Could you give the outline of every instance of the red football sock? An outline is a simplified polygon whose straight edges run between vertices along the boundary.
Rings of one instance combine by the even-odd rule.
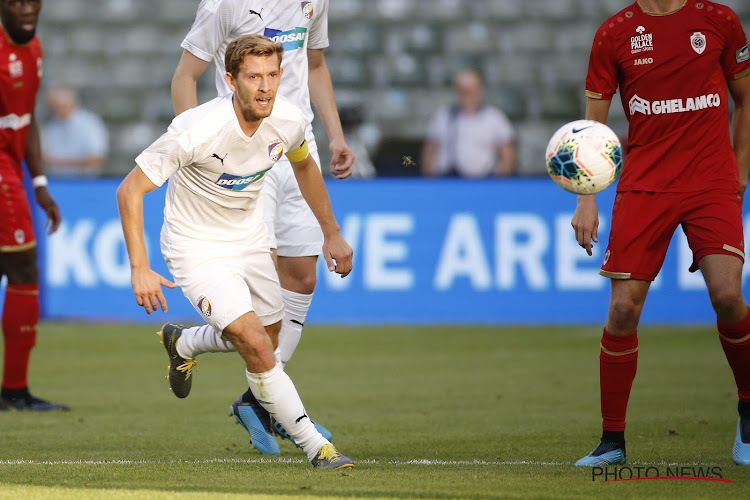
[[[2,388],[7,389],[22,389],[28,386],[27,377],[30,352],[36,341],[36,335],[39,316],[38,284],[26,284],[22,285],[7,285],[2,320],[2,326],[4,341],[4,356]]]
[[[733,372],[737,387],[739,399],[745,402],[750,402],[750,309],[744,318],[738,323],[731,325],[724,324],[717,319],[717,325],[720,341],[726,357]]]
[[[614,336],[604,329],[601,342],[600,363],[600,395],[601,399],[602,427],[604,431],[624,431],[627,406],[632,385],[637,370],[638,348],[637,332],[624,336]]]

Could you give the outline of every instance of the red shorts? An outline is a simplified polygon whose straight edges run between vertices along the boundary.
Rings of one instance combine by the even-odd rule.
[[[32,248],[36,245],[30,209],[26,194],[17,171],[18,168],[0,161],[0,252],[14,252],[26,250]]]
[[[612,213],[612,220],[609,241],[600,275],[617,279],[634,279],[654,281],[664,261],[669,244],[677,227],[681,225],[693,254],[692,272],[697,270],[700,259],[706,255],[715,254],[733,255],[744,261],[744,243],[742,217],[742,201],[736,191],[726,190],[713,190],[705,192],[685,193],[665,193],[630,191],[617,193]]]

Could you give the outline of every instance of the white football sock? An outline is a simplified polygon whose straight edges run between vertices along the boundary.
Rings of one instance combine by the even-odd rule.
[[[209,352],[234,352],[235,349],[231,342],[220,335],[209,325],[203,325],[201,326],[183,329],[182,333],[177,342],[176,349],[178,354],[182,357],[188,359],[192,359],[201,354]]]
[[[285,313],[282,322],[282,326],[279,335],[279,342],[280,358],[283,366],[289,361],[296,349],[300,341],[302,333],[302,329],[313,298],[313,294],[301,294],[287,290],[282,288],[282,297],[285,309]]]
[[[277,363],[271,370],[263,373],[252,373],[246,370],[246,374],[249,386],[258,401],[284,428],[294,439],[297,444],[302,447],[309,460],[313,459],[323,445],[330,444],[315,428],[311,420],[307,415],[301,400],[291,379]]]

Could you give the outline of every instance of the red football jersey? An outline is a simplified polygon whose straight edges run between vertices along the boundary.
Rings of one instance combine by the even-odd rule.
[[[13,164],[20,171],[25,152],[28,130],[34,108],[42,73],[43,56],[40,42],[36,36],[26,45],[15,45],[4,31],[0,29],[0,162]]]
[[[736,157],[731,147],[729,126],[727,80],[750,77],[750,55],[745,34],[737,17],[729,8],[709,1],[686,0],[684,6],[672,13],[660,15],[645,13],[637,1],[609,19],[600,27],[594,38],[586,81],[586,96],[594,98],[611,99],[619,86],[621,101],[629,122],[628,150],[618,187],[619,191],[629,190],[686,192],[702,190],[718,185],[739,187]]]

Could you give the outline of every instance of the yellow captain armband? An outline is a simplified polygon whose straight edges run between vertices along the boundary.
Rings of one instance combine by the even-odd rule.
[[[298,162],[303,160],[307,157],[309,153],[308,147],[306,139],[298,148],[285,154],[290,162]]]

